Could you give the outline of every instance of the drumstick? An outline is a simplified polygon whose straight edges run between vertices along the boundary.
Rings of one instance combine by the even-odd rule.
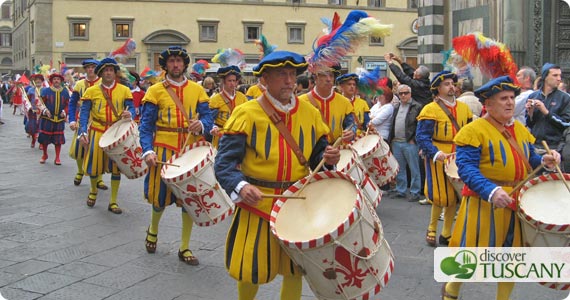
[[[161,164],[163,165],[176,167],[180,167],[180,165],[170,163],[161,161],[156,161],[157,164]]]
[[[539,165],[524,179],[517,184],[509,194],[509,196],[511,196],[518,190],[529,180],[533,178],[543,167],[543,165]]]
[[[262,194],[262,198],[276,198],[293,199],[306,199],[306,197],[302,196],[289,195],[285,195],[269,194]]]
[[[299,194],[300,196],[301,193],[310,181],[311,181],[315,174],[316,173],[322,168],[325,162],[324,156],[314,170],[310,172],[310,174],[307,178],[304,185],[298,190],[297,194]],[[343,138],[339,137],[332,146],[334,148],[338,147],[342,141],[342,139]]]
[[[555,164],[556,169],[558,173],[561,177],[561,179],[564,183],[569,192],[570,192],[570,186],[566,180],[564,176],[564,174],[561,170],[558,164]],[[552,151],[551,150],[545,141],[543,139],[542,143],[546,150],[549,155],[552,155]]]
[[[191,136],[192,136],[192,133],[189,132],[184,144],[182,148],[181,149],[181,150],[185,149],[188,144],[189,141]],[[199,120],[199,113],[197,113],[196,116],[196,120]]]

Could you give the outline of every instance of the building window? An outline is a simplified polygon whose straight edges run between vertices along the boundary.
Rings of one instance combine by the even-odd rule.
[[[244,27],[244,42],[249,43],[253,43],[254,41],[259,39],[262,33],[262,26],[263,22],[257,21],[251,22],[253,21],[243,21]]]
[[[2,19],[10,19],[10,4],[8,4],[4,3],[2,6]]]
[[[89,40],[89,27],[90,17],[68,17],[69,27],[69,40]],[[34,39],[32,38],[32,44]],[[33,31],[33,23],[32,26]]]
[[[328,0],[330,6],[331,5],[340,5],[345,6],[346,4],[346,0]]]
[[[384,0],[368,0],[368,6],[371,7],[384,7]]]
[[[287,22],[288,42],[290,44],[303,44],[304,42],[304,34],[306,22]]]
[[[133,24],[134,18],[111,18],[113,26],[113,40],[125,40],[132,37],[133,35]]]
[[[379,37],[370,37],[370,40],[369,45],[372,46],[384,46],[384,42],[383,38]]]
[[[418,7],[418,0],[408,0],[408,8],[415,9],[419,8]]]
[[[0,33],[0,47],[11,47],[12,45],[12,34],[10,33]]]
[[[217,42],[217,38],[218,26],[219,20],[202,20],[198,19],[199,33],[199,41],[202,42]]]

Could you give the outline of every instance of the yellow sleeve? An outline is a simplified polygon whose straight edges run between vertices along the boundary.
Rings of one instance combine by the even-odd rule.
[[[479,138],[479,134],[480,130],[476,130],[481,125],[478,119],[477,121],[471,123],[465,126],[459,130],[454,139],[454,143],[458,146],[472,146],[476,148],[481,147],[481,141]]]
[[[141,99],[141,104],[143,104],[147,102],[151,103],[155,105],[159,105],[158,104],[157,90],[162,86],[162,83],[156,83],[149,88],[145,94],[142,100]],[[160,86],[157,85],[161,84],[160,85]]]
[[[433,102],[425,106],[424,106],[417,118],[418,121],[425,120],[435,120],[437,119],[437,115],[435,109],[436,109],[435,105],[438,105],[434,102]]]
[[[207,94],[205,90],[202,86],[199,85],[200,88],[198,100],[199,103],[208,102],[210,99]]]
[[[250,124],[249,120],[252,120],[248,116],[247,110],[248,104],[256,104],[253,102],[247,102],[235,108],[229,119],[226,122],[224,126],[224,134],[246,134],[251,131],[249,130]]]
[[[96,85],[87,89],[83,94],[81,98],[81,101],[90,101],[94,98],[96,90],[94,89],[96,88],[100,88]]]

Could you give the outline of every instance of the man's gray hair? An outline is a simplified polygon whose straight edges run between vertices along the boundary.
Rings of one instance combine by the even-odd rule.
[[[472,92],[474,91],[474,87],[473,82],[469,79],[463,79],[461,85],[461,89],[464,91],[468,91]]]
[[[424,65],[421,65],[417,68],[418,74],[421,78],[428,78],[429,80],[430,72],[429,68]]]
[[[528,77],[530,78],[530,82],[533,83],[536,79],[536,72],[531,67],[527,66],[522,66],[520,69],[522,72],[523,77]]]
[[[400,84],[399,86],[398,84],[397,91],[398,93],[405,89],[409,90],[411,93],[411,89],[408,85],[404,84]]]

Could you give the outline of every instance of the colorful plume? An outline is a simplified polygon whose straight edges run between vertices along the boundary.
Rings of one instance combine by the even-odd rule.
[[[518,68],[507,46],[497,41],[486,37],[481,32],[477,32],[457,37],[453,39],[452,43],[455,50],[465,61],[475,67],[479,67],[483,75],[490,78],[494,78],[505,75],[509,75],[516,83],[516,73]]]
[[[368,96],[374,97],[375,96],[380,95],[384,92],[380,88],[381,75],[381,71],[379,67],[377,67],[373,70],[369,71],[363,68],[357,68],[356,73],[358,76],[358,85],[357,83],[358,90]]]
[[[238,49],[228,48],[226,49],[218,49],[217,54],[212,58],[212,62],[219,63],[222,67],[233,66],[237,66],[242,70],[246,65],[244,54]]]
[[[466,62],[464,58],[460,55],[453,49],[451,49],[446,51],[442,51],[443,57],[443,62],[444,70],[450,71],[456,74],[460,78],[466,78],[472,80],[473,76],[471,70],[472,69],[470,64]]]
[[[160,79],[161,81],[162,73],[161,71],[155,71],[150,69],[150,67],[146,66],[140,74],[141,80],[145,80],[154,84],[154,83],[159,81]]]
[[[255,40],[255,43],[259,50],[261,54],[260,55],[260,60],[274,51],[277,47],[276,45],[272,45],[269,43],[264,35],[261,35],[261,36],[259,40]]]
[[[333,65],[338,65],[343,57],[350,53],[354,53],[361,43],[367,41],[370,37],[381,38],[390,35],[392,30],[393,25],[389,25],[381,24],[379,20],[369,16],[366,12],[358,10],[353,10],[348,15],[344,23],[340,24],[340,18],[336,12],[331,21],[325,20],[324,22],[327,27],[324,35],[317,39],[313,45],[313,52],[307,58],[310,71],[314,73],[323,70],[329,70]]]
[[[129,57],[133,55],[136,49],[136,43],[133,39],[129,38],[121,47],[115,50],[110,53],[109,57],[116,59],[118,61],[124,61]]]
[[[198,60],[197,62],[192,65],[192,68],[193,72],[202,76],[206,73],[206,70],[210,68],[209,62],[208,61],[201,59],[203,60]]]

